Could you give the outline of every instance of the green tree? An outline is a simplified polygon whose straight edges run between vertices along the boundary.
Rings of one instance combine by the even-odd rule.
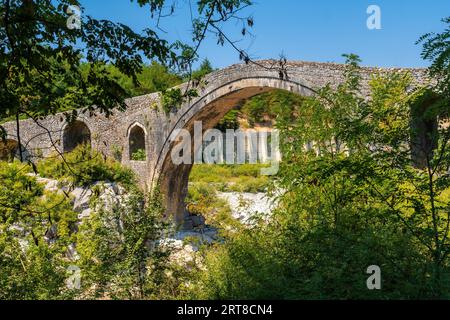
[[[205,263],[207,272],[201,272],[193,295],[198,298],[249,299],[286,298],[291,299],[344,299],[448,298],[450,293],[449,270],[449,252],[450,194],[448,126],[442,125],[436,131],[436,151],[426,154],[425,168],[416,167],[414,159],[414,136],[423,133],[410,126],[414,118],[427,119],[438,116],[433,112],[415,113],[416,105],[426,102],[431,88],[412,88],[412,76],[406,72],[375,74],[370,81],[370,100],[361,97],[361,78],[356,55],[347,55],[346,81],[337,87],[327,86],[318,91],[316,97],[307,99],[277,117],[276,125],[281,131],[283,161],[272,188],[283,189],[278,208],[268,222],[262,221],[252,228],[238,233],[226,243],[206,253]],[[371,265],[379,265],[382,271],[382,291],[369,291],[366,286],[366,268]],[[432,106],[442,104],[434,100]]]
[[[45,1],[41,0],[3,0],[0,9],[0,85],[0,119],[16,117],[17,122],[23,114],[34,119],[63,110],[74,110],[70,113],[71,119],[77,116],[75,109],[82,108],[91,112],[98,111],[108,114],[115,108],[122,109],[126,107],[124,100],[127,96],[127,91],[121,85],[117,78],[112,75],[111,66],[132,80],[135,85],[139,84],[139,74],[143,72],[143,59],[158,62],[167,67],[176,67],[186,71],[196,58],[198,48],[205,37],[207,29],[213,26],[221,31],[221,23],[235,18],[234,12],[250,4],[250,0],[199,0],[196,7],[198,15],[193,22],[193,48],[178,41],[172,44],[160,38],[155,30],[148,28],[139,33],[125,25],[106,20],[98,20],[88,15],[81,14],[79,28],[68,28],[69,6],[81,6],[78,0]],[[165,1],[157,0],[137,0],[140,7],[149,7],[152,17],[159,20],[164,15]],[[4,130],[0,127],[3,139],[5,134]]]
[[[126,91],[128,96],[132,97],[156,92],[162,92],[181,83],[183,79],[174,72],[171,72],[168,68],[154,61],[151,64],[143,66],[142,71],[137,76],[138,84],[134,83],[132,78],[123,74],[116,68],[110,65],[108,69],[112,76],[116,78],[119,83]]]

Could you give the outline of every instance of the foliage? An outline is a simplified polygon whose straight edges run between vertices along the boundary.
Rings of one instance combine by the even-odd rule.
[[[65,154],[63,159],[59,155],[40,161],[37,165],[37,170],[40,175],[51,178],[68,181],[77,186],[87,186],[97,181],[102,181],[119,182],[128,187],[136,183],[134,174],[130,169],[124,168],[116,161],[112,159],[103,157],[100,153],[92,150],[89,145],[81,145],[71,152]]]
[[[140,150],[136,150],[131,156],[131,159],[135,161],[145,161],[146,159],[146,154],[145,149],[138,149]]]
[[[219,121],[215,128],[224,132],[228,129],[232,129],[235,130],[239,129],[240,126],[239,121],[240,111],[236,109],[234,109],[230,111]]]
[[[16,163],[10,164],[0,161],[0,267],[2,271],[0,275],[0,299],[52,299],[69,298],[70,294],[65,290],[66,268],[69,264],[66,253],[72,241],[77,214],[72,210],[70,202],[64,195],[44,191],[43,186],[38,183],[35,177],[28,174],[30,170],[26,165]]]
[[[261,94],[250,99],[245,102],[241,109],[241,116],[249,121],[250,125],[265,122],[272,120],[276,120],[280,117],[287,117],[292,120],[296,116],[295,111],[298,106],[301,105],[306,98],[283,90],[277,90],[267,93]]]
[[[188,99],[194,98],[198,96],[198,92],[194,89],[188,89],[187,91],[183,92],[181,88],[172,88],[162,92],[162,104],[163,110],[167,113],[172,112],[170,111],[176,110]]]
[[[155,299],[172,298],[180,294],[184,290],[181,282],[186,273],[170,261],[171,248],[160,245],[159,241],[169,229],[163,218],[164,209],[158,191],[145,203],[143,194],[134,187],[130,188],[120,201],[104,198],[101,184],[92,189],[94,194],[90,204],[92,211],[88,217],[79,222],[77,213],[72,210],[72,203],[64,193],[45,192],[43,186],[37,182],[36,177],[27,173],[32,170],[26,165],[15,163],[9,164],[0,162],[0,264],[2,272],[0,276],[0,298],[5,299],[78,299],[98,298],[121,299]],[[81,287],[69,289],[66,282],[71,275],[69,266],[79,268]]]
[[[114,143],[111,147],[111,152],[113,156],[113,157],[116,161],[121,162],[123,153],[123,147],[119,146],[115,144]]]
[[[240,224],[231,216],[231,210],[226,200],[218,198],[217,191],[212,185],[204,182],[197,182],[189,185],[188,195],[185,201],[187,210],[194,215],[200,215],[205,217],[207,224],[220,229],[224,230],[232,226],[237,226]]]
[[[259,124],[262,124],[271,126],[279,117],[287,117],[292,120],[296,117],[295,108],[300,105],[309,98],[300,96],[290,92],[282,90],[275,90],[270,92],[264,93],[253,97],[245,101],[243,105],[228,112],[219,122],[216,127],[218,129],[224,131],[227,129],[232,129],[236,130],[240,127],[252,127]]]
[[[305,101],[308,97],[303,97],[287,91],[281,90],[275,90],[273,91],[257,95],[245,101],[243,105],[236,109],[229,111],[219,122],[216,126],[217,129],[224,131],[227,129],[232,129],[236,130],[240,127],[252,127],[258,124],[263,124],[271,126],[279,118],[280,120],[291,119],[295,119],[296,116],[295,109]]]
[[[132,78],[123,74],[115,67],[111,65],[108,66],[108,70],[112,77],[116,78],[121,87],[125,89],[128,96],[132,97],[157,92],[161,92],[180,84],[183,80],[174,72],[173,72],[163,65],[153,61],[151,64],[142,66],[142,71],[137,74],[138,84],[134,83]]]
[[[395,230],[381,229],[382,224],[371,225],[372,217],[365,216],[362,223],[357,219],[350,219],[342,224],[343,229],[338,232],[325,221],[316,225],[308,223],[306,214],[293,215],[289,214],[277,214],[274,221],[267,225],[260,225],[249,230],[243,230],[224,245],[218,245],[206,253],[205,264],[207,272],[200,272],[197,286],[193,291],[193,298],[202,299],[383,299],[387,298],[400,299],[424,298],[420,289],[425,287],[423,273],[425,271],[419,261],[420,253],[410,250],[411,240]],[[374,263],[379,264],[382,270],[382,291],[369,291],[366,286],[366,268]]]
[[[163,230],[168,227],[162,220],[164,209],[157,194],[144,205],[143,194],[136,190],[132,190],[127,199],[121,203],[114,203],[111,207],[105,208],[101,201],[99,207],[94,200],[92,207],[99,209],[82,223],[77,234],[77,248],[80,258],[76,263],[82,271],[82,279],[81,298],[141,299],[150,299],[161,298],[169,288],[164,286],[164,281],[169,277],[170,263],[168,259],[171,250],[158,246],[157,242],[163,234]]]
[[[193,80],[200,81],[207,75],[213,72],[214,70],[211,63],[208,59],[204,59],[200,65],[199,69],[198,69],[193,72],[192,71],[191,79]]]
[[[192,38],[195,48],[191,47],[179,41],[172,43],[160,38],[157,31],[147,28],[136,32],[126,25],[106,20],[98,20],[84,13],[79,0],[59,0],[53,1],[31,0],[6,0],[0,8],[0,38],[5,41],[0,41],[0,119],[15,117],[19,119],[24,115],[32,118],[36,121],[41,117],[64,110],[74,110],[66,115],[72,120],[78,116],[76,109],[86,109],[92,112],[100,111],[109,115],[113,108],[126,109],[125,99],[129,92],[114,74],[118,72],[133,80],[133,87],[139,88],[139,74],[145,73],[143,61],[155,61],[168,68],[177,68],[182,72],[189,70],[192,62],[196,60],[198,48],[206,36],[206,30],[214,25],[218,32],[218,37],[223,38],[222,24],[228,21],[237,19],[235,12],[251,4],[249,0],[198,0],[194,9],[196,15],[192,25]],[[165,11],[166,0],[137,0],[139,7],[149,6],[152,19],[159,22]],[[81,8],[80,23],[78,27],[69,28],[68,23],[75,16],[67,13],[70,6],[77,6]],[[169,77],[154,85],[161,88],[173,80]],[[249,20],[246,27],[251,27],[253,21]],[[168,15],[173,14],[175,9],[173,6]]]
[[[112,107],[119,105],[124,106],[123,100],[126,95],[122,87],[112,78],[107,70],[107,62],[111,63],[123,73],[136,79],[136,75],[141,69],[143,55],[149,59],[157,59],[164,64],[170,58],[173,64],[176,56],[166,41],[159,39],[154,31],[148,29],[142,36],[123,25],[104,20],[95,20],[89,16],[81,17],[82,28],[71,30],[67,28],[67,16],[64,10],[70,5],[80,5],[78,1],[67,1],[63,0],[54,2],[8,0],[1,8],[1,16],[0,33],[3,40],[1,47],[2,84],[0,97],[2,102],[1,117],[25,112],[35,116],[50,114],[60,109],[60,105],[71,106],[71,109],[88,107],[91,111],[94,105],[100,110],[107,112]],[[80,68],[81,56],[87,61],[87,76],[83,75]]]
[[[260,176],[260,170],[267,165],[261,164],[223,165],[198,164],[193,166],[190,175],[190,184],[201,183],[207,183],[215,187],[218,191],[225,192],[247,192],[256,193],[265,191],[269,182],[269,176]]]
[[[450,16],[442,20],[447,26],[444,32],[438,34],[434,33],[430,33],[426,34],[419,39],[418,43],[422,43],[423,45],[422,57],[426,60],[429,60],[433,63],[429,69],[431,76],[438,80],[437,89],[439,93],[446,97],[447,100],[450,99],[450,53],[449,49],[450,33]]]
[[[450,246],[448,235],[450,192],[448,127],[442,126],[435,130],[436,150],[426,153],[425,167],[415,167],[414,151],[417,136],[426,136],[433,133],[410,128],[411,121],[428,121],[439,116],[442,109],[431,107],[422,113],[416,113],[414,106],[424,100],[428,90],[421,88],[411,91],[411,76],[407,73],[376,74],[370,82],[371,98],[365,101],[360,94],[361,79],[356,57],[349,55],[345,82],[334,89],[328,86],[320,90],[315,99],[308,99],[277,119],[277,125],[281,131],[282,144],[283,161],[273,186],[283,190],[279,207],[268,224],[262,220],[259,226],[237,233],[234,238],[208,252],[205,259],[205,272],[200,272],[193,294],[194,298],[227,299],[330,299],[389,299],[448,298],[450,291],[448,254]],[[371,265],[379,265],[382,271],[382,290],[369,291],[366,286],[366,268]]]

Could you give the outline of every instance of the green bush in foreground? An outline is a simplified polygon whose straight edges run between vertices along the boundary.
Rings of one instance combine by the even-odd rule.
[[[44,191],[43,186],[37,183],[36,178],[27,174],[30,169],[27,165],[16,163],[10,164],[0,161],[0,299],[56,299],[69,298],[73,295],[66,291],[65,281],[68,276],[65,268],[70,264],[66,256],[68,246],[73,242],[73,231],[78,215],[73,211],[70,201],[63,195]]]
[[[102,185],[96,185],[91,203],[92,212],[89,216],[80,221],[71,201],[64,193],[57,193],[44,190],[44,186],[38,182],[35,176],[29,174],[31,167],[17,162],[10,164],[0,161],[0,299],[122,299],[154,299],[173,298],[181,294],[183,287],[181,275],[186,273],[169,260],[171,249],[157,245],[168,227],[163,218],[164,210],[157,192],[145,202],[143,193],[131,185],[125,197],[120,201],[105,202],[100,197]],[[80,270],[80,288],[67,286],[68,280],[76,269]],[[71,253],[76,248],[76,260]],[[63,178],[70,177],[68,172]],[[98,168],[93,172],[100,172]]]
[[[80,258],[77,263],[83,274],[82,287],[77,296],[81,298],[97,299],[101,298],[120,299],[162,299],[170,295],[174,295],[177,290],[178,282],[172,277],[171,273],[174,269],[169,258],[171,249],[158,246],[158,241],[169,227],[163,220],[164,209],[157,193],[144,204],[144,198],[142,193],[134,188],[125,200],[120,203],[116,203],[109,208],[102,206],[80,225],[79,231],[76,235],[77,248]],[[94,208],[98,200],[93,200]]]

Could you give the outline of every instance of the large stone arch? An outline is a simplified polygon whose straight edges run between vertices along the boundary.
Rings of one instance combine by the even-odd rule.
[[[282,80],[276,77],[246,77],[227,82],[216,87],[209,91],[187,107],[181,109],[179,114],[169,132],[158,157],[152,179],[154,184],[158,184],[164,196],[168,214],[174,216],[176,223],[182,223],[187,213],[185,209],[185,205],[184,200],[187,194],[188,179],[193,164],[184,164],[178,165],[174,164],[171,158],[171,151],[175,144],[170,138],[177,129],[185,129],[189,131],[192,138],[194,134],[194,123],[201,120],[203,131],[213,128],[224,116],[228,112],[237,106],[243,101],[256,95],[278,89],[289,91],[304,96],[310,96],[314,94],[314,90],[297,82],[288,80]]]

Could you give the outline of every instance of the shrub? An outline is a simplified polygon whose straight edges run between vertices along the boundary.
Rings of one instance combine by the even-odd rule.
[[[115,159],[105,158],[99,153],[94,151],[87,145],[83,145],[78,147],[73,151],[64,155],[64,160],[60,157],[54,157],[40,161],[37,165],[38,172],[41,176],[62,180],[66,180],[78,186],[87,186],[97,181],[101,181],[120,182],[126,187],[132,186],[136,181],[134,174],[130,169],[122,167]]]
[[[102,207],[96,212],[92,213],[88,219],[83,222],[77,235],[77,248],[80,258],[77,262],[83,272],[82,293],[82,298],[143,299],[159,299],[167,297],[173,297],[178,283],[172,276],[171,271],[174,267],[169,259],[171,252],[170,248],[158,246],[158,242],[169,225],[163,221],[164,209],[157,191],[144,205],[144,195],[136,189],[132,189],[124,201],[114,204],[109,210]]]
[[[140,150],[136,150],[133,154],[132,152],[131,159],[134,161],[145,161],[146,159],[146,154],[145,149],[138,149]]]
[[[218,198],[216,189],[213,185],[202,182],[191,184],[190,183],[188,195],[186,199],[187,208],[191,214],[204,216],[207,223],[213,226],[218,227],[223,229],[231,226],[235,226],[239,224],[232,217],[230,208],[226,200]]]
[[[72,209],[70,201],[63,195],[45,191],[42,185],[38,183],[35,177],[28,174],[30,168],[26,165],[18,163],[8,164],[0,161],[0,264],[2,272],[0,274],[0,299],[53,299],[70,298],[70,293],[65,291],[66,267],[71,263],[67,257],[68,246],[72,243],[77,215]]]

